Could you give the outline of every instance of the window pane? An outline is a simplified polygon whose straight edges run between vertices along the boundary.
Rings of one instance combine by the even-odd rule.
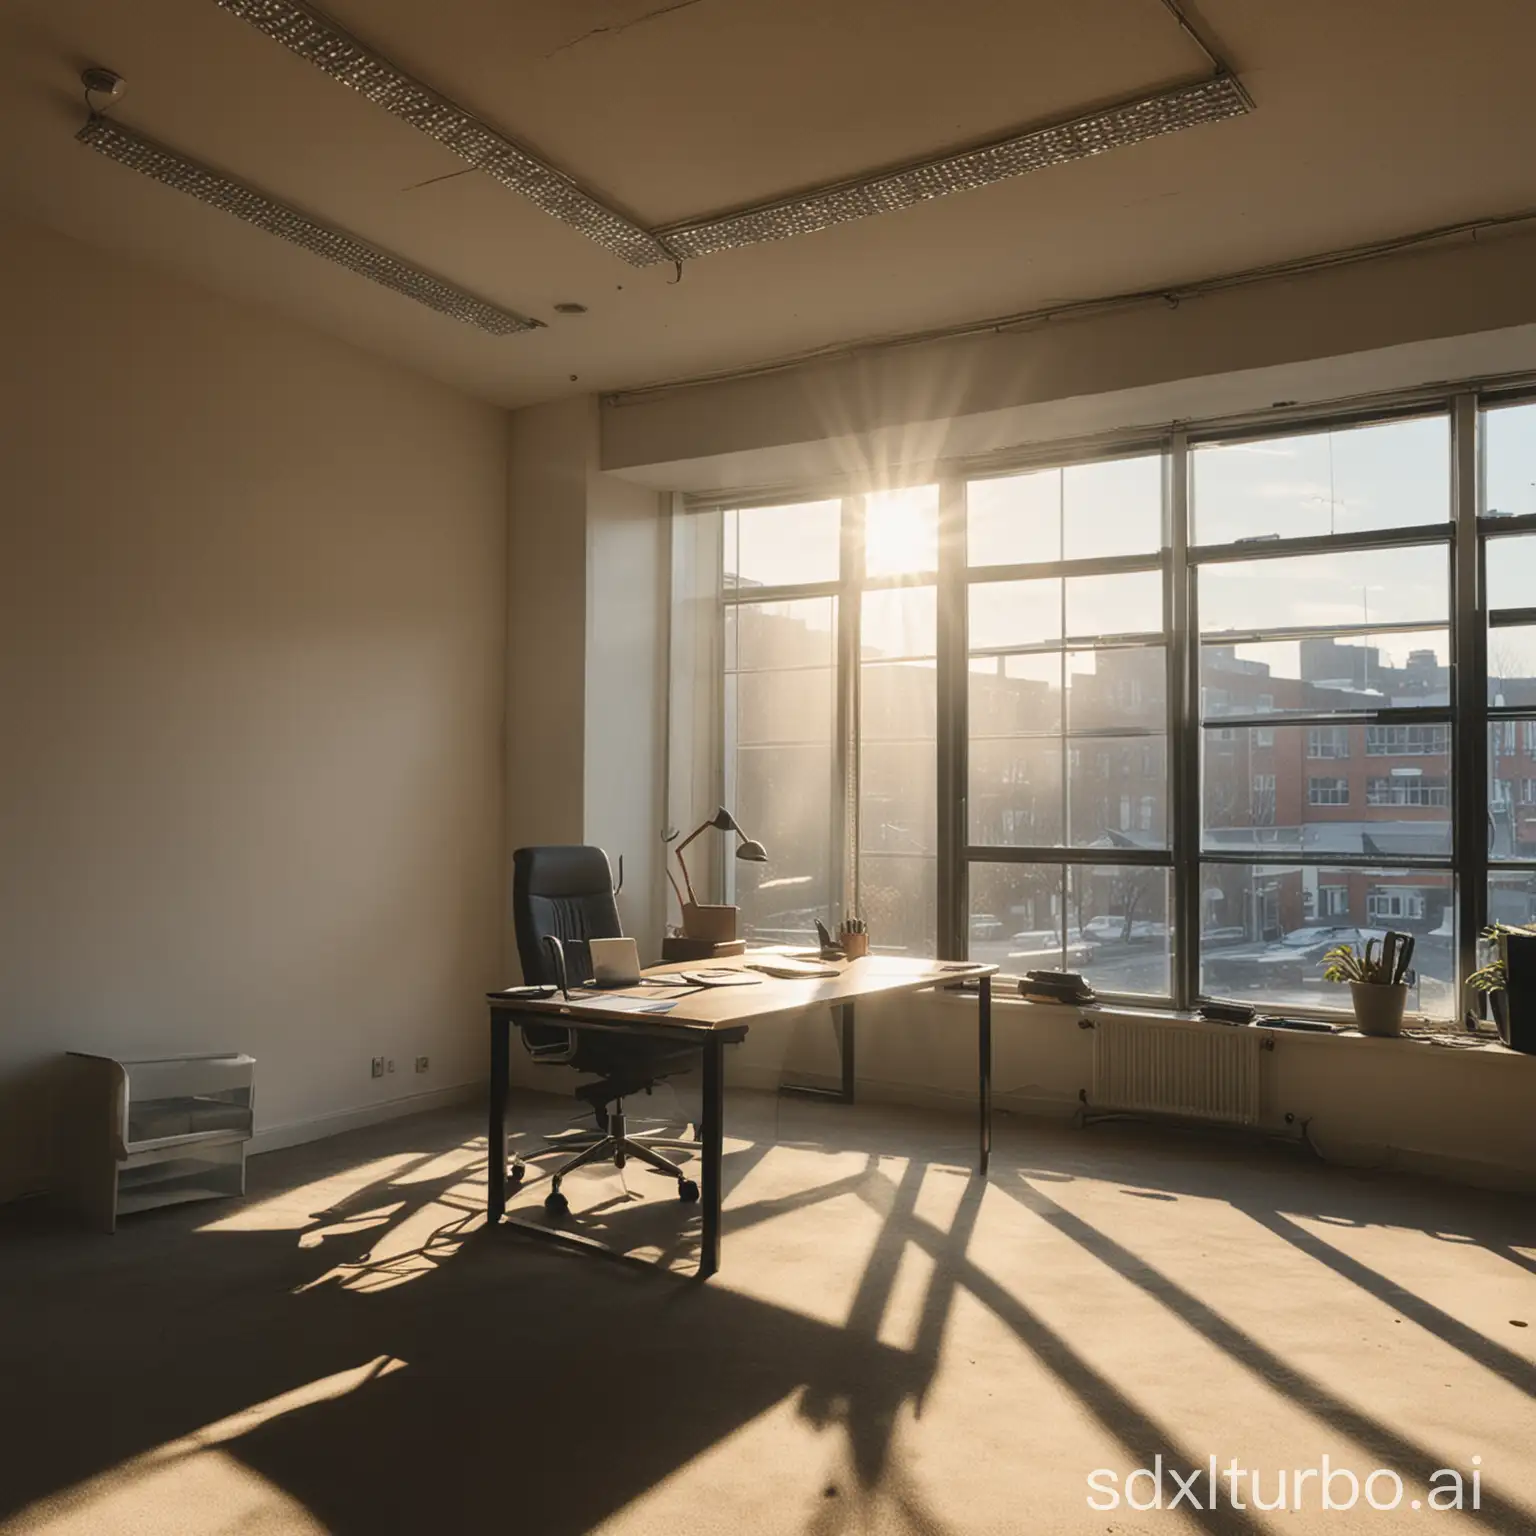
[[[1487,605],[1490,609],[1515,608],[1536,606],[1536,535],[1489,538],[1486,542]]]
[[[967,543],[969,563],[973,566],[1020,564],[1052,561],[1061,558],[1061,517],[1062,471],[1052,469],[1005,478],[970,481],[967,486]]]
[[[1058,652],[1018,656],[971,658],[969,679],[968,838],[975,845],[1047,846],[1059,844],[1063,831],[1062,683],[1064,656]]]
[[[860,854],[858,914],[868,924],[871,946],[874,952],[904,954],[931,959],[935,952],[936,916],[936,859],[884,854]]]
[[[1488,921],[1515,926],[1527,926],[1536,922],[1536,871],[1508,871],[1495,873],[1490,877],[1488,891]]]
[[[833,659],[837,601],[829,598],[782,603],[733,605],[726,610],[728,672],[725,678],[726,797],[742,824],[768,850],[769,862],[761,866],[726,860],[728,898],[741,906],[744,937],[766,942],[800,942],[814,933],[814,918],[832,918],[834,884],[831,815],[836,793],[834,745],[836,708]]]
[[[1202,731],[1203,846],[1220,849],[1286,849],[1317,854],[1449,858],[1452,852],[1450,727],[1443,725],[1309,727],[1279,725],[1273,728],[1207,728]]]
[[[969,665],[969,728],[972,741],[1015,735],[1060,735],[1063,726],[1062,697],[1063,654],[1056,652],[971,658]]]
[[[905,657],[932,657],[936,652],[936,591],[932,586],[882,589],[863,593],[861,609],[861,646],[863,659],[867,661]]]
[[[1063,471],[1063,502],[1064,556],[1068,559],[1153,553],[1163,546],[1163,498],[1164,458],[1159,455],[1070,466]]]
[[[936,670],[930,662],[866,663],[862,670],[860,706],[859,845],[862,851],[895,855],[932,854],[935,846],[936,808],[935,688]]]
[[[1030,645],[1058,641],[1062,635],[1062,583],[1058,578],[1040,580],[973,583],[969,589],[969,643],[973,650]]]
[[[969,866],[970,907],[967,958],[1000,965],[1007,975],[1020,975],[1034,969],[1070,969],[1083,975],[1100,992],[1168,997],[1170,991],[1169,872],[1163,869],[1117,865],[1068,867],[1046,864],[992,864],[977,862]]]
[[[727,588],[738,586],[776,586],[838,580],[840,565],[840,500],[832,500],[783,506],[729,510],[724,513],[724,580]]]
[[[1199,572],[1199,614],[1202,633],[1258,631],[1300,628],[1345,629],[1371,623],[1418,623],[1427,628],[1447,622],[1449,601],[1449,556],[1444,546],[1336,552],[1322,555],[1218,563],[1202,566]]]
[[[1086,955],[1075,934],[1067,934],[1068,948],[1063,948],[1063,915],[1067,908],[1065,870],[1059,865],[977,863],[969,865],[968,880],[970,909],[966,958],[1001,966],[1008,975],[1020,975],[1032,969],[1081,969]]]
[[[724,612],[726,672],[830,667],[835,661],[836,599],[812,598],[781,602],[728,604]]]
[[[1489,538],[1485,544],[1487,603],[1491,611],[1487,642],[1489,702],[1495,705],[1536,705],[1536,625],[1503,625],[1491,621],[1498,610],[1536,607],[1536,537]]]
[[[1529,719],[1494,721],[1488,726],[1488,787],[1489,853],[1493,859],[1536,859],[1536,716]]]
[[[870,924],[872,946],[881,951],[932,955],[936,932],[936,667],[933,659],[936,637],[935,590],[929,587],[881,590],[863,594],[861,611],[863,662],[860,672],[859,757],[858,913]]]
[[[1068,683],[1068,727],[1074,732],[1111,728],[1140,728],[1160,732],[1166,729],[1167,657],[1163,646],[1147,646],[1070,653],[1067,659]]]
[[[1490,628],[1488,640],[1489,703],[1496,706],[1536,706],[1536,625]]]
[[[1293,537],[1349,533],[1447,521],[1450,516],[1449,421],[1439,416],[1289,437],[1201,446],[1191,453],[1192,543],[1216,544],[1264,536]]]
[[[1487,517],[1536,514],[1536,405],[1524,404],[1491,409],[1484,412],[1484,511]]]
[[[1066,633],[1075,638],[1151,633],[1163,630],[1163,578],[1158,570],[1125,574],[1077,577],[1066,580]]]
[[[1318,713],[1416,705],[1444,707],[1450,700],[1449,638],[1443,629],[1364,639],[1309,638],[1304,640],[1228,645],[1207,642],[1201,649],[1203,718],[1264,713]]]
[[[1237,998],[1267,1009],[1296,1005],[1348,1012],[1351,1006],[1348,988],[1323,981],[1326,951],[1344,942],[1359,946],[1390,929],[1415,935],[1412,966],[1416,979],[1409,992],[1409,1009],[1444,1018],[1456,1016],[1454,896],[1450,873],[1400,870],[1269,865],[1202,865],[1201,990],[1208,995]]]
[[[1167,841],[1166,821],[1167,775],[1165,739],[1158,736],[1143,738],[1071,738],[1068,749],[1069,829],[1072,847],[1163,847]]]
[[[1171,991],[1170,871],[1164,869],[1124,865],[1070,866],[1068,871],[1069,927],[1089,949],[1081,971],[1098,991],[1167,997]]]
[[[1063,835],[1063,743],[1059,738],[1039,737],[979,738],[971,736],[968,772],[968,838],[973,846],[1047,847],[1060,845]]]
[[[939,492],[936,484],[874,493],[865,498],[865,536],[866,572],[870,577],[936,571],[938,564]]]

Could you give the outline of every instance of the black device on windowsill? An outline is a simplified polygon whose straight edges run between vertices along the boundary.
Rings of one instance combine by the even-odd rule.
[[[1050,1002],[1079,1005],[1097,1000],[1096,994],[1082,976],[1076,973],[1043,969],[1028,971],[1018,984],[1021,997],[1029,1001]]]
[[[1250,1006],[1242,1004],[1210,1001],[1200,1005],[1198,1011],[1201,1017],[1211,1021],[1233,1025],[1245,1025],[1253,1022],[1257,1011]]]

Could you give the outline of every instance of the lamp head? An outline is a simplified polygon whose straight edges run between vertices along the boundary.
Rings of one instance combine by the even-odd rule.
[[[754,840],[744,839],[738,846],[735,853],[737,859],[745,862],[766,863],[769,857],[766,850],[762,844]]]

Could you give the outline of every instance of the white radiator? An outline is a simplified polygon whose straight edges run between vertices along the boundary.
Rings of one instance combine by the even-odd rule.
[[[1237,1027],[1217,1028],[1161,1022],[1148,1023],[1100,1017],[1094,1020],[1092,1109],[1163,1113],[1243,1125],[1256,1125],[1259,1118],[1261,1032]]]

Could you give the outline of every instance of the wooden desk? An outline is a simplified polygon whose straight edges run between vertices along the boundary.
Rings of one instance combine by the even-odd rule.
[[[861,998],[912,993],[952,982],[978,980],[978,1053],[979,1175],[987,1173],[991,1134],[991,1045],[990,982],[997,966],[935,962],[876,955],[837,963],[837,977],[810,979],[763,978],[757,984],[677,991],[650,986],[626,991],[672,1005],[665,1013],[616,1012],[605,1000],[618,994],[573,989],[569,999],[523,1000],[490,994],[491,1064],[487,1217],[494,1225],[505,1215],[507,1166],[505,1119],[510,1061],[510,1035],[517,1016],[542,1016],[576,1030],[609,1031],[698,1044],[703,1057],[703,1078],[700,1276],[712,1275],[719,1267],[721,1216],[725,1045],[742,1041],[752,1023],[824,1004],[843,1013],[844,1098],[852,1096],[852,1005]],[[653,967],[644,975],[659,978],[705,967],[696,962]],[[710,962],[708,968],[749,966],[755,959],[771,961],[775,955],[748,955]]]

